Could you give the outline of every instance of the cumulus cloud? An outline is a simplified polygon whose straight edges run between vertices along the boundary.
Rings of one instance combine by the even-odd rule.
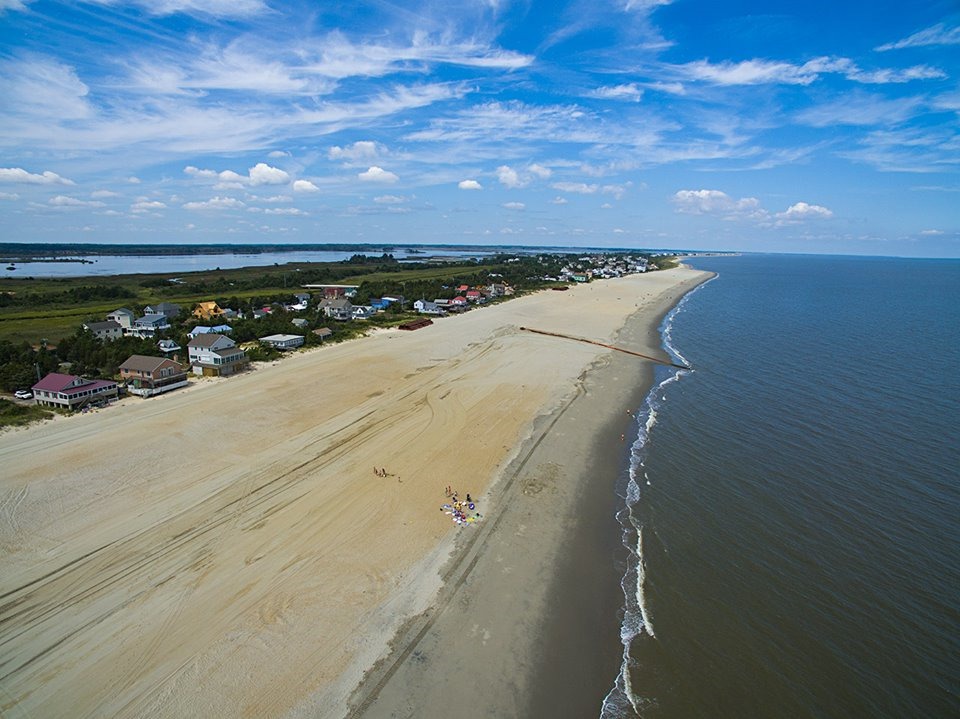
[[[405,202],[407,199],[401,196],[391,195],[383,195],[372,198],[374,202],[380,204],[399,204]]]
[[[131,211],[135,213],[140,213],[154,211],[166,208],[168,206],[164,203],[159,201],[152,201],[141,199],[131,205]]]
[[[189,202],[182,205],[183,208],[191,211],[240,209],[245,207],[245,203],[235,198],[216,196],[207,201],[199,202]]]
[[[334,160],[340,160],[348,162],[368,162],[379,157],[386,152],[383,146],[373,141],[358,141],[345,147],[333,146],[329,149],[328,154],[329,159]]]
[[[879,46],[875,49],[881,52],[906,48],[945,45],[960,45],[960,26],[950,27],[941,22],[933,26],[917,32],[901,40]]]
[[[802,201],[794,204],[785,211],[781,213],[777,213],[776,217],[782,221],[787,222],[797,222],[809,219],[825,219],[833,217],[833,212],[825,207],[817,205],[812,205]]]
[[[678,212],[697,215],[704,214],[713,214],[734,215],[754,212],[760,209],[760,201],[752,197],[743,198],[736,200],[722,191],[702,189],[703,190],[682,190],[675,193],[673,200]]]
[[[0,182],[5,182],[25,184],[52,184],[75,185],[73,181],[63,177],[51,171],[45,171],[39,174],[31,173],[21,168],[0,168]]]
[[[0,192],[0,200],[18,200],[20,196],[16,193]]]
[[[503,208],[514,210],[524,210],[526,206],[523,202],[508,202],[503,204]]]
[[[457,187],[462,190],[482,190],[482,185],[478,181],[471,179],[467,179],[459,182]]]
[[[496,170],[497,178],[500,183],[509,188],[516,188],[524,186],[526,183],[520,179],[518,173],[507,165],[501,165]]]
[[[269,208],[263,211],[268,215],[302,216],[307,216],[308,213],[297,208]]]
[[[361,181],[381,183],[395,183],[399,178],[397,175],[378,166],[372,166],[367,170],[356,175]]]
[[[276,185],[288,182],[290,178],[288,173],[281,169],[262,163],[257,163],[256,165],[248,169],[248,173],[243,175],[231,170],[218,171],[207,169],[201,169],[191,166],[184,167],[184,174],[200,179],[218,179],[216,187],[220,189],[237,189],[247,186]]]
[[[269,153],[268,157],[275,159],[280,158],[289,157],[292,155],[288,152],[279,150],[276,150]]]
[[[550,202],[553,204],[560,205],[567,204],[568,200],[565,198],[561,196],[557,196]]]
[[[318,192],[319,188],[315,184],[310,181],[301,179],[294,182],[292,186],[295,192]]]
[[[541,179],[548,179],[552,175],[552,171],[548,168],[535,163],[529,165],[527,169],[530,173]]]

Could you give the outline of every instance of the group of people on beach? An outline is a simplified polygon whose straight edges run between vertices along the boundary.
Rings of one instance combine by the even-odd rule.
[[[465,500],[461,500],[457,491],[448,485],[445,490],[445,495],[450,501],[441,506],[441,510],[450,515],[455,523],[462,527],[476,522],[482,520],[482,514],[476,510],[476,505],[469,492],[465,496]]]

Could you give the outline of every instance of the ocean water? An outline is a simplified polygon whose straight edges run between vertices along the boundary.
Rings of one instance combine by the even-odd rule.
[[[624,578],[623,666],[600,713],[604,717],[692,718],[697,717],[960,717],[960,261],[849,257],[761,255],[696,259],[690,264],[719,274],[686,297],[661,327],[667,347],[694,370],[661,374],[641,412],[620,522],[630,566]]]

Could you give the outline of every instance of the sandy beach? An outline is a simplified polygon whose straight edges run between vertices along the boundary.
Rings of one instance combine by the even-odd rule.
[[[439,716],[455,704],[459,716],[552,716],[545,701],[598,702],[569,686],[577,676],[601,688],[604,676],[611,682],[620,662],[615,608],[590,583],[619,581],[612,559],[618,540],[595,522],[614,507],[611,472],[621,471],[630,414],[649,382],[651,363],[593,345],[531,334],[520,327],[567,333],[662,357],[656,327],[668,308],[709,274],[683,268],[549,291],[440,321],[418,332],[383,331],[366,338],[299,354],[226,380],[199,382],[186,390],[0,434],[0,708],[5,716],[314,717]],[[483,521],[460,529],[440,509],[447,485],[476,498]]]

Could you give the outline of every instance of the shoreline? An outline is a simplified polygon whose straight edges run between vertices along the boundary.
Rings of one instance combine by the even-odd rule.
[[[55,422],[0,437],[0,456],[8,472],[0,481],[0,575],[9,604],[0,613],[5,691],[2,710],[49,714],[259,716],[341,716],[354,689],[394,636],[394,651],[403,651],[401,633],[432,607],[443,577],[466,588],[468,604],[507,572],[514,558],[496,548],[520,533],[522,552],[546,552],[553,560],[530,571],[535,598],[523,592],[512,597],[534,612],[522,632],[501,631],[503,623],[459,625],[445,635],[464,659],[484,650],[504,659],[506,687],[531,671],[530,641],[559,550],[535,528],[556,529],[576,505],[560,501],[566,485],[557,455],[593,441],[580,431],[582,396],[594,397],[592,366],[610,362],[609,350],[521,333],[524,324],[611,340],[630,314],[677,301],[678,286],[706,273],[667,271],[585,285],[565,293],[540,293],[442,322],[416,333],[386,333],[286,359],[278,365],[152,402],[131,403],[78,421]],[[459,530],[437,509],[449,483],[479,498],[484,523]],[[494,606],[500,622],[515,605],[501,601]],[[388,466],[390,479],[372,478],[371,466]],[[475,682],[484,702],[497,685]],[[456,566],[472,569],[460,581],[451,573]],[[449,562],[451,549],[468,558],[467,563]],[[375,669],[360,688],[374,686]],[[422,664],[415,646],[406,655]]]
[[[636,412],[653,386],[653,365],[610,351],[595,360],[579,377],[577,390],[558,409],[537,419],[536,426],[494,489],[506,507],[480,549],[471,547],[452,558],[447,580],[432,608],[409,623],[392,642],[394,652],[371,669],[352,696],[349,719],[440,715],[454,703],[460,716],[599,716],[602,703],[618,674],[622,657],[619,614],[623,604],[621,564],[625,562],[616,514],[621,500],[615,490],[629,469],[630,436],[636,436]],[[616,333],[616,343],[641,348],[667,360],[658,329],[665,317],[687,293],[710,278],[710,273],[697,273],[677,294],[662,298],[654,311],[639,309]],[[591,484],[580,479],[590,473],[597,479]],[[467,567],[455,574],[458,563]],[[536,535],[535,545],[525,540]]]

